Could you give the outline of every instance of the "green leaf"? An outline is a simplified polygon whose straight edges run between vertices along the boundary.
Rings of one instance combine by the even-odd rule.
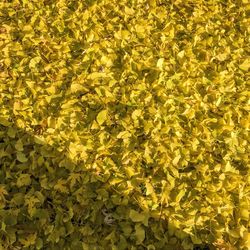
[[[4,218],[4,223],[8,226],[13,226],[17,224],[17,220],[16,216],[15,216],[11,214],[7,214]]]

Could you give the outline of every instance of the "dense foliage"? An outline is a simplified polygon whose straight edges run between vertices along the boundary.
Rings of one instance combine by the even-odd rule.
[[[250,5],[248,0],[92,0],[0,0],[0,245],[0,249],[91,250],[127,249],[170,250],[209,246],[220,249],[250,249],[249,216],[250,197],[249,156],[249,116],[250,22]]]

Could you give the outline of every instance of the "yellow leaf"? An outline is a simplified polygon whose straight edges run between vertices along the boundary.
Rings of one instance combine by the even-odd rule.
[[[178,56],[181,60],[184,56],[185,54],[185,51],[184,50],[180,51],[177,55],[177,58]]]
[[[153,160],[151,154],[152,153],[148,145],[148,143],[146,143],[145,147],[144,156],[145,158],[147,163],[153,163]]]
[[[132,119],[135,120],[136,120],[141,116],[142,112],[142,111],[138,109],[134,111],[133,111],[132,115]]]
[[[225,172],[229,172],[238,174],[240,172],[234,168],[230,163],[229,161],[228,161],[225,167]]]
[[[118,139],[126,139],[130,137],[131,135],[129,131],[124,131],[120,132],[117,136]]]
[[[249,210],[245,208],[241,208],[240,211],[241,218],[246,221],[249,221]]]
[[[180,191],[176,197],[176,202],[179,203],[181,199],[182,199],[185,194],[186,190],[185,192],[185,189],[184,189],[180,190]]]
[[[240,66],[239,64],[239,68],[244,71],[248,71],[250,67],[250,59],[246,59]]]
[[[98,124],[101,125],[105,122],[107,118],[108,112],[107,110],[103,110],[99,112],[96,119]]]
[[[219,54],[215,57],[220,61],[225,61],[227,59],[228,53],[220,53],[222,54]]]
[[[250,249],[250,233],[246,231],[244,234],[243,238],[244,240],[244,244],[246,247],[246,249]]]
[[[111,67],[113,65],[113,61],[108,57],[106,56],[102,56],[101,60],[101,64],[102,63],[107,67]]]
[[[130,179],[133,175],[134,176],[135,173],[133,168],[131,167],[126,166],[125,169],[126,174]]]
[[[139,33],[145,33],[145,27],[142,25],[137,25],[139,24],[135,25],[136,32]]]
[[[195,117],[195,110],[191,108],[190,109],[186,109],[184,113],[182,114],[185,115],[187,118],[192,119]]]
[[[159,58],[161,59],[158,59],[157,63],[157,67],[161,69],[163,68],[164,58]]]
[[[125,7],[125,13],[128,15],[134,15],[134,10],[126,6]]]
[[[74,93],[81,91],[84,91],[85,89],[83,86],[83,85],[76,83],[75,83],[71,85],[71,92]]]
[[[127,30],[121,30],[121,38],[124,39],[129,39],[130,35],[130,32]]]
[[[118,178],[114,178],[109,181],[109,182],[111,186],[114,185],[115,185],[122,182],[124,180],[119,178]]]
[[[178,163],[181,158],[181,155],[177,155],[173,160],[172,162],[174,166],[177,166]]]
[[[146,188],[147,192],[146,190],[146,195],[149,195],[154,193],[154,189],[152,185],[151,184],[147,182],[146,184]]]
[[[91,128],[92,129],[98,129],[99,127],[98,123],[95,121],[93,121]]]
[[[29,68],[36,68],[37,64],[41,61],[41,59],[38,55],[37,57],[31,59],[29,63]]]
[[[100,78],[108,76],[105,74],[107,73],[101,72],[94,72],[88,75],[88,79],[94,80]]]

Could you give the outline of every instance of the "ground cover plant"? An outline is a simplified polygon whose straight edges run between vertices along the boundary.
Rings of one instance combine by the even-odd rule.
[[[249,155],[249,127],[250,11],[249,0],[172,0],[0,0],[0,249],[89,250],[119,250],[236,249],[250,250],[249,215],[250,198]]]

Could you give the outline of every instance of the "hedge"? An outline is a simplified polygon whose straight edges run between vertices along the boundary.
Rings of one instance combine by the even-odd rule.
[[[0,249],[88,250],[133,250],[250,249],[249,216],[250,198],[249,151],[250,94],[249,89],[250,49],[250,4],[248,0],[125,0],[1,0],[0,5],[0,237]]]

